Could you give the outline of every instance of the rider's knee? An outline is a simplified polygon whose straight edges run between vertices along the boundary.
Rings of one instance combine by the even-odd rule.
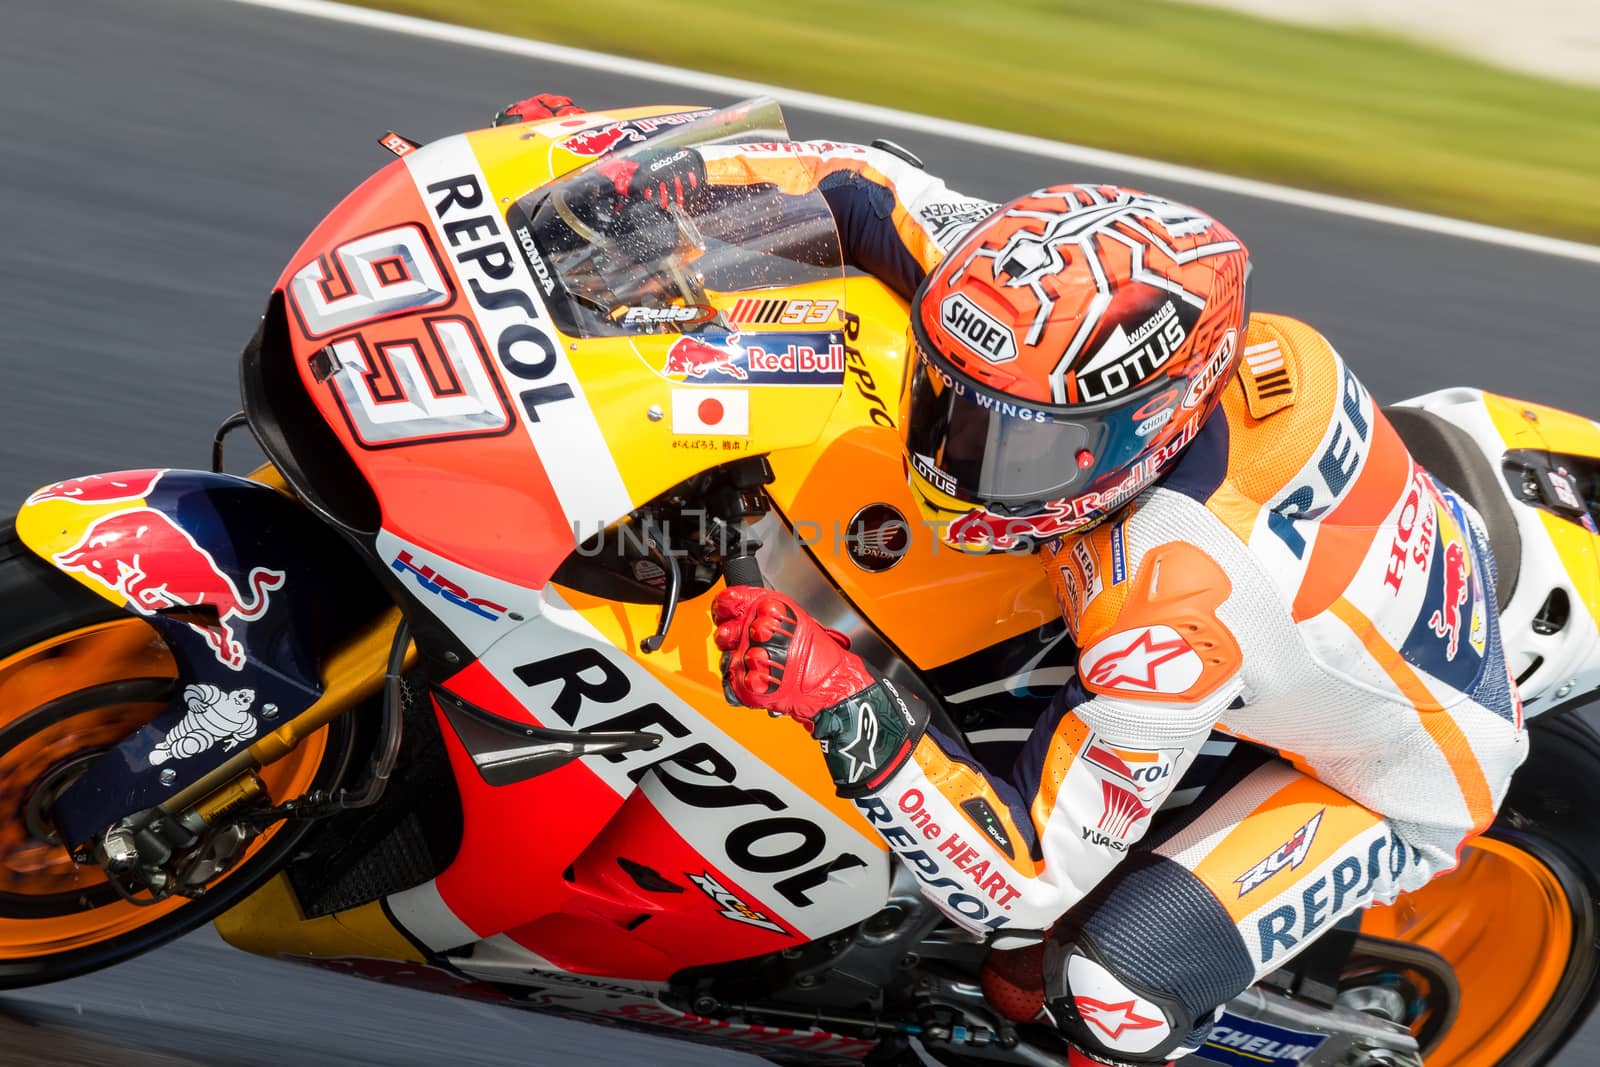
[[[1162,1062],[1190,1052],[1203,1041],[1219,1006],[1247,987],[1255,976],[1251,960],[1235,924],[1217,900],[1189,871],[1170,861],[1149,855],[1131,858],[1128,871],[1116,880],[1115,892],[1094,895],[1072,911],[1057,928],[1046,947],[1044,965],[1046,1007],[1066,1038],[1093,1056],[1113,1062]]]

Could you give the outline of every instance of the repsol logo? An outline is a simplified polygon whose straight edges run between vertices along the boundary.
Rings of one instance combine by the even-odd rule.
[[[636,783],[650,773],[675,800],[730,825],[719,844],[730,864],[756,879],[739,879],[753,891],[766,885],[798,909],[815,905],[813,893],[827,883],[831,874],[868,865],[857,853],[830,848],[827,832],[815,822],[794,812],[785,800],[769,790],[742,784],[736,764],[712,745],[695,737],[690,727],[657,701],[636,702],[631,679],[600,648],[580,647],[514,667],[512,673],[526,686],[539,690],[539,702],[570,727],[593,731],[653,732],[665,738],[660,748],[649,752],[609,753],[600,758],[627,766],[626,776]],[[692,843],[696,840],[695,825],[675,826]],[[709,856],[721,868],[722,856]],[[548,686],[559,685],[551,698]]]
[[[875,796],[856,799],[855,804],[942,909],[976,928],[1000,929],[1012,922],[1006,914],[1021,894],[998,863],[994,864],[947,825],[937,823],[921,790],[910,788],[891,802]]]
[[[446,243],[450,246],[482,327],[502,367],[516,379],[530,384],[518,393],[529,421],[540,422],[539,407],[574,399],[571,370],[561,356],[556,336],[541,320],[541,309],[516,280],[516,256],[499,218],[491,205],[485,211],[486,195],[477,175],[463,174],[426,185],[431,209]]]
[[[1339,500],[1360,470],[1368,453],[1372,430],[1370,395],[1341,360],[1341,386],[1339,399],[1332,412],[1326,444],[1316,464],[1316,479],[1293,488],[1267,516],[1267,526],[1300,559],[1307,548],[1305,539],[1296,528],[1294,519],[1317,519]]]
[[[855,389],[867,404],[870,421],[878,425],[893,428],[894,421],[878,391],[878,387],[862,353],[856,345],[861,332],[861,320],[859,316],[848,312],[843,312],[845,341],[844,350],[846,372]]]
[[[1017,355],[1016,341],[1013,332],[964,294],[956,293],[945,298],[941,305],[941,320],[946,330],[993,364],[1014,360]]]
[[[1401,877],[1408,867],[1423,865],[1421,853],[1407,845],[1391,831],[1388,835],[1371,841],[1364,856],[1346,855],[1325,874],[1304,885],[1297,900],[1291,896],[1288,902],[1257,919],[1260,963],[1266,964],[1314,936],[1331,921],[1352,909],[1365,904],[1381,891],[1386,896],[1398,888]]]

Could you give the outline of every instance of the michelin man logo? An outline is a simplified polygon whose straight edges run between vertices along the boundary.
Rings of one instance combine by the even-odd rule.
[[[250,712],[257,696],[253,689],[243,688],[228,692],[210,684],[196,684],[185,687],[184,696],[187,713],[150,754],[149,762],[153,767],[174,759],[188,758],[207,751],[220,741],[225,741],[224,752],[256,736],[259,724]]]

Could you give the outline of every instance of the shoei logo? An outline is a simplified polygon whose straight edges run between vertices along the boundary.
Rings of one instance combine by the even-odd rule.
[[[1231,367],[1236,341],[1236,331],[1230,329],[1224,336],[1202,371],[1192,382],[1182,402],[1182,406],[1186,409],[1195,408],[1202,402],[1222,378],[1224,373]]]
[[[941,303],[941,319],[945,327],[968,347],[992,363],[1001,363],[1015,359],[1017,355],[1016,341],[1013,332],[963,294],[954,292]]]

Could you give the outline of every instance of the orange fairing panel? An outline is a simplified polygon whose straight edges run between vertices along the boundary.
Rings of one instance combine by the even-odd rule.
[[[1036,556],[964,553],[941,542],[937,528],[922,522],[905,476],[902,444],[894,424],[904,374],[905,316],[903,305],[874,281],[852,278],[848,283],[849,322],[847,329],[845,394],[819,443],[771,455],[777,478],[769,492],[801,540],[847,598],[859,605],[870,603],[873,623],[916,667],[931,668],[1058,619],[1060,613]]]
[[[571,369],[551,356],[559,343],[545,323],[508,327],[504,318],[519,314],[517,301],[500,308],[501,317],[486,325],[478,316],[483,297],[510,287],[483,282],[511,258],[502,222],[487,210],[480,217],[484,227],[458,231],[460,253],[476,253],[461,263],[435,228],[435,207],[447,212],[486,206],[487,192],[462,138],[453,138],[388,165],[339,206],[308,240],[280,281],[289,311],[297,368],[310,395],[377,495],[387,527],[452,559],[471,559],[481,571],[522,584],[539,584],[573,545],[573,535],[557,491],[565,472],[548,470],[522,429],[531,411],[548,427],[579,416],[576,398],[527,403],[507,385],[500,353],[520,367],[549,362],[552,376]],[[439,175],[442,190],[427,201],[408,163],[436,169],[465,168],[468,173]],[[489,239],[499,234],[499,252]]]
[[[674,333],[574,341],[557,330],[541,298],[550,285],[548,269],[525,231],[516,234],[505,213],[519,198],[590,159],[608,137],[633,138],[643,124],[682,122],[658,108],[480,131],[438,141],[391,163],[361,186],[314,231],[278,282],[286,297],[298,373],[313,401],[377,494],[384,528],[414,544],[523,587],[540,587],[579,539],[691,475],[734,457],[809,444],[828,421],[840,397],[836,378],[822,389],[734,381],[711,391],[670,372]],[[840,330],[838,321],[810,329]]]

